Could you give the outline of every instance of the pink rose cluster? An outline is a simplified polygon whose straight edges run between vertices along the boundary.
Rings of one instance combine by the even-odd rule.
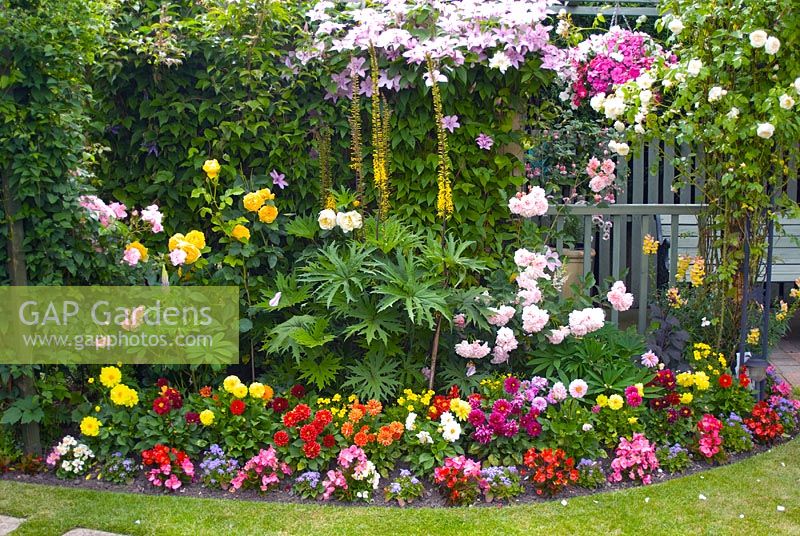
[[[455,345],[455,351],[458,355],[467,359],[480,359],[489,354],[491,350],[488,344],[480,340],[478,340],[471,342],[465,340]]]
[[[634,299],[633,294],[627,292],[626,285],[621,281],[616,281],[607,294],[607,298],[609,302],[615,310],[620,312],[629,310],[633,303]]]
[[[615,453],[616,457],[611,464],[612,473],[607,477],[610,482],[621,482],[624,474],[631,480],[639,480],[644,484],[650,484],[652,480],[652,473],[660,467],[656,455],[656,449],[642,433],[635,433],[630,440],[625,437],[621,438]]]
[[[700,420],[697,425],[698,430],[700,433],[699,446],[699,450],[706,458],[711,458],[720,452],[721,448],[722,440],[720,433],[722,429],[722,422],[711,414],[705,414]]]
[[[569,315],[569,327],[570,333],[578,337],[582,337],[603,327],[605,323],[605,312],[600,308],[583,308],[585,309],[572,311]]]
[[[510,352],[518,348],[518,342],[512,330],[506,327],[501,327],[497,332],[493,354],[492,364],[499,364],[507,362],[509,357]]]
[[[505,326],[514,316],[516,312],[516,308],[502,304],[499,308],[491,309],[494,314],[488,318],[489,324],[499,327]]]
[[[275,448],[271,446],[267,449],[261,449],[258,454],[252,457],[243,467],[231,481],[230,486],[230,491],[233,492],[241,489],[244,484],[251,483],[256,486],[262,491],[266,491],[271,487],[279,483],[281,479],[285,476],[291,475],[292,471],[289,465],[278,460]]]
[[[607,158],[602,161],[593,156],[587,164],[586,171],[590,179],[589,186],[592,191],[596,193],[595,201],[598,202],[604,199],[599,194],[605,190],[613,186],[616,178],[615,172],[616,164],[612,159]],[[612,191],[605,201],[614,202],[615,198]]]
[[[108,204],[96,196],[92,195],[84,195],[79,197],[79,205],[93,213],[98,219],[100,223],[103,227],[108,227],[113,221],[127,218],[127,207],[123,204],[117,202],[113,202]]]
[[[523,327],[523,331],[529,334],[533,333],[537,333],[543,330],[550,318],[549,313],[545,310],[541,309],[536,305],[530,305],[523,308],[522,315]]]
[[[511,213],[527,218],[537,217],[546,214],[549,206],[545,191],[542,187],[535,186],[530,188],[529,192],[526,194],[519,192],[509,200],[508,205]]]

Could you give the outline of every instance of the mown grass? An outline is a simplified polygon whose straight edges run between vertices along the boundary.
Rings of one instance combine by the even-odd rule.
[[[255,534],[346,534],[369,535],[392,534],[735,534],[800,534],[800,443],[799,439],[742,462],[655,485],[569,499],[565,507],[559,501],[506,507],[434,509],[430,508],[406,509],[379,507],[339,507],[320,505],[267,503],[103,492],[0,481],[0,513],[28,519],[13,535],[58,535],[78,526],[133,535],[144,534],[238,535]],[[777,511],[780,504],[786,511]],[[700,493],[708,499],[699,500]]]

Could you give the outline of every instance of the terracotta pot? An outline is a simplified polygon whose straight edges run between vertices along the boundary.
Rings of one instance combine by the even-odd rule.
[[[579,282],[584,275],[583,268],[584,254],[584,250],[564,249],[560,256],[565,270],[566,280],[562,292],[562,296],[569,298],[573,297],[574,293],[571,287],[572,284]],[[590,254],[593,258],[595,254],[595,250],[591,249]]]

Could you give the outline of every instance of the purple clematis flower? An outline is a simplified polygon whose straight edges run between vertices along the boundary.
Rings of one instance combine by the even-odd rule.
[[[490,150],[493,145],[494,141],[492,138],[484,133],[480,133],[478,137],[476,138],[476,142],[479,148],[485,150]]]
[[[280,173],[276,170],[273,169],[270,175],[272,177],[274,185],[280,187],[278,188],[284,189],[289,183],[285,180],[285,174]]]
[[[452,115],[448,116],[444,116],[442,119],[442,126],[446,129],[452,133],[455,129],[460,127],[459,119],[457,115]]]

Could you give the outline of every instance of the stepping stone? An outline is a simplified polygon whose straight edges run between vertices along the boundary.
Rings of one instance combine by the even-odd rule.
[[[23,523],[25,522],[25,518],[17,518],[6,516],[0,515],[0,536],[5,536],[9,534],[16,529]]]
[[[108,532],[89,529],[80,528],[76,528],[71,530],[62,536],[123,536],[118,534]]]

